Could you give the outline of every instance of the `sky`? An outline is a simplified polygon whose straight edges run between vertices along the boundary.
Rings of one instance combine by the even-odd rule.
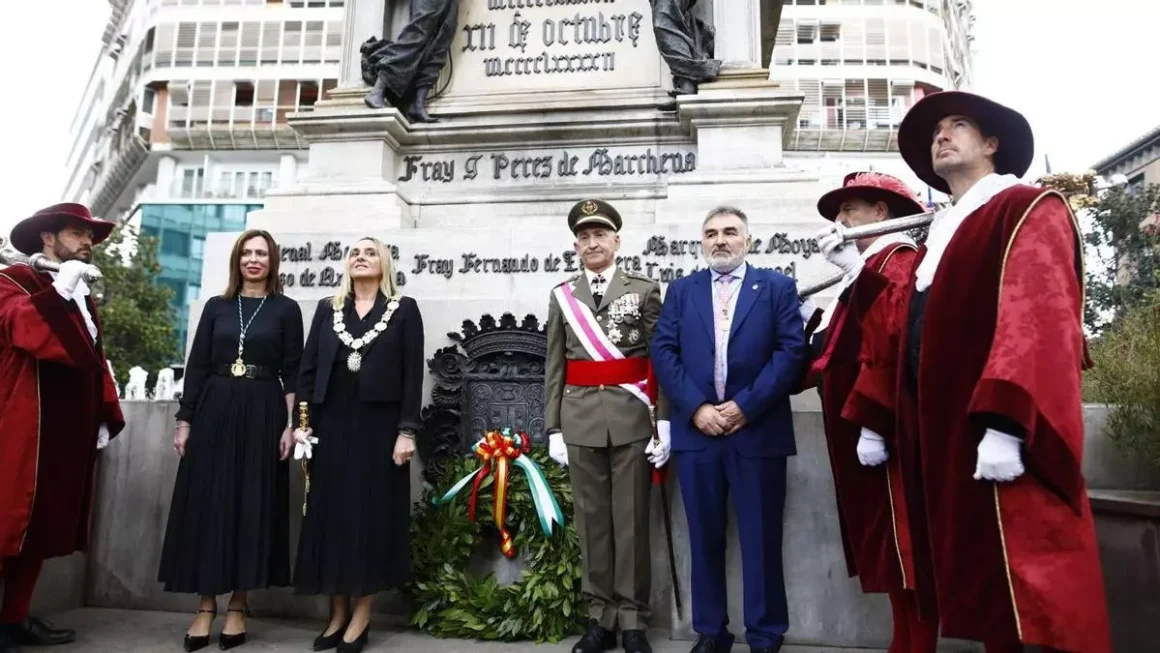
[[[1160,114],[1151,100],[1157,41],[1155,26],[1160,24],[1160,3],[1137,0],[974,0],[976,20],[974,31],[974,90],[1020,111],[1028,118],[1036,137],[1036,160],[1026,178],[1033,179],[1044,171],[1045,154],[1054,171],[1082,171],[1160,124]],[[68,129],[96,58],[109,4],[102,0],[54,0],[22,4],[21,29],[10,31],[0,42],[0,54],[9,95],[0,105],[0,124],[5,125],[4,206],[0,216],[0,233],[7,234],[14,223],[40,208],[59,201],[65,178],[64,162],[70,143]]]

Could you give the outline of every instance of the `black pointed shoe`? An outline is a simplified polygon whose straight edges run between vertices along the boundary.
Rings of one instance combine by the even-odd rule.
[[[348,642],[344,639],[340,639],[337,645],[337,649],[338,653],[360,653],[368,642],[370,625],[368,623],[361,634],[353,642]]]
[[[326,635],[326,628],[316,637],[313,643],[313,651],[322,651],[334,649],[337,647],[350,623],[349,616],[345,623],[333,633]]]
[[[247,633],[243,630],[241,633],[229,634],[222,632],[219,638],[219,648],[224,651],[243,645],[246,641],[247,637]],[[244,608],[240,609],[228,608],[226,612],[233,612],[240,613],[248,617],[248,609]]]
[[[572,649],[572,653],[601,653],[616,648],[617,641],[615,632],[605,629],[601,625],[593,623]]]
[[[653,653],[644,630],[624,630],[622,633],[622,645],[625,653]]]
[[[184,635],[183,646],[184,650],[191,653],[206,647],[209,643],[210,638],[208,634],[203,636],[192,636],[187,633]],[[216,617],[216,610],[199,609],[197,614],[208,613]],[[211,619],[211,629],[212,627],[212,617]]]

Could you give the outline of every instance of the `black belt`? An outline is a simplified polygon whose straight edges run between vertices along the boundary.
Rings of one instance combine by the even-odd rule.
[[[236,378],[241,378],[267,380],[279,378],[277,372],[266,367],[254,365],[245,365],[245,373]],[[232,370],[233,364],[229,365],[220,365],[215,368],[215,374],[221,376],[236,377]]]

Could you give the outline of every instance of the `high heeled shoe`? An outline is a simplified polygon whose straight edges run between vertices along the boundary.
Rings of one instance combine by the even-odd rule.
[[[187,631],[184,637],[183,644],[184,650],[191,653],[206,647],[209,643],[209,634],[202,636],[190,636]],[[208,613],[212,615],[211,620],[211,629],[212,627],[212,619],[216,617],[216,609],[212,610],[204,609],[199,609],[197,614]]]
[[[322,651],[334,649],[337,647],[350,623],[349,616],[345,623],[332,634],[326,635],[326,629],[316,637],[313,643],[313,651]]]
[[[340,639],[337,646],[337,653],[360,653],[368,642],[369,628],[369,622],[361,634],[353,642],[346,642],[345,639]]]
[[[221,633],[219,640],[219,646],[221,650],[228,650],[242,645],[246,642],[247,634],[244,630],[242,632],[234,634]],[[248,609],[244,608],[240,609],[228,608],[226,612],[238,612],[248,617]]]

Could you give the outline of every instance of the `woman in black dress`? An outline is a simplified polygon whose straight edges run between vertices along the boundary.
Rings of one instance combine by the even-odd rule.
[[[410,460],[415,450],[414,438],[419,424],[424,369],[422,319],[415,300],[398,295],[391,262],[382,244],[374,238],[363,238],[349,249],[341,288],[335,297],[318,303],[303,355],[298,386],[301,398],[310,402],[311,429],[294,433],[296,438],[316,437],[311,460],[311,484],[297,554],[294,583],[298,593],[331,595],[330,623],[314,642],[314,650],[360,651],[367,641],[372,595],[409,581]]]
[[[173,445],[181,458],[175,483],[158,575],[167,592],[195,593],[202,597],[198,612],[184,639],[186,651],[205,648],[217,609],[216,595],[232,592],[219,644],[223,651],[245,643],[246,591],[289,584],[288,457],[294,445],[290,419],[303,343],[302,314],[297,302],[283,295],[278,273],[279,251],[274,239],[265,231],[248,230],[235,243],[230,258],[230,282],[225,292],[206,301],[187,362]]]

